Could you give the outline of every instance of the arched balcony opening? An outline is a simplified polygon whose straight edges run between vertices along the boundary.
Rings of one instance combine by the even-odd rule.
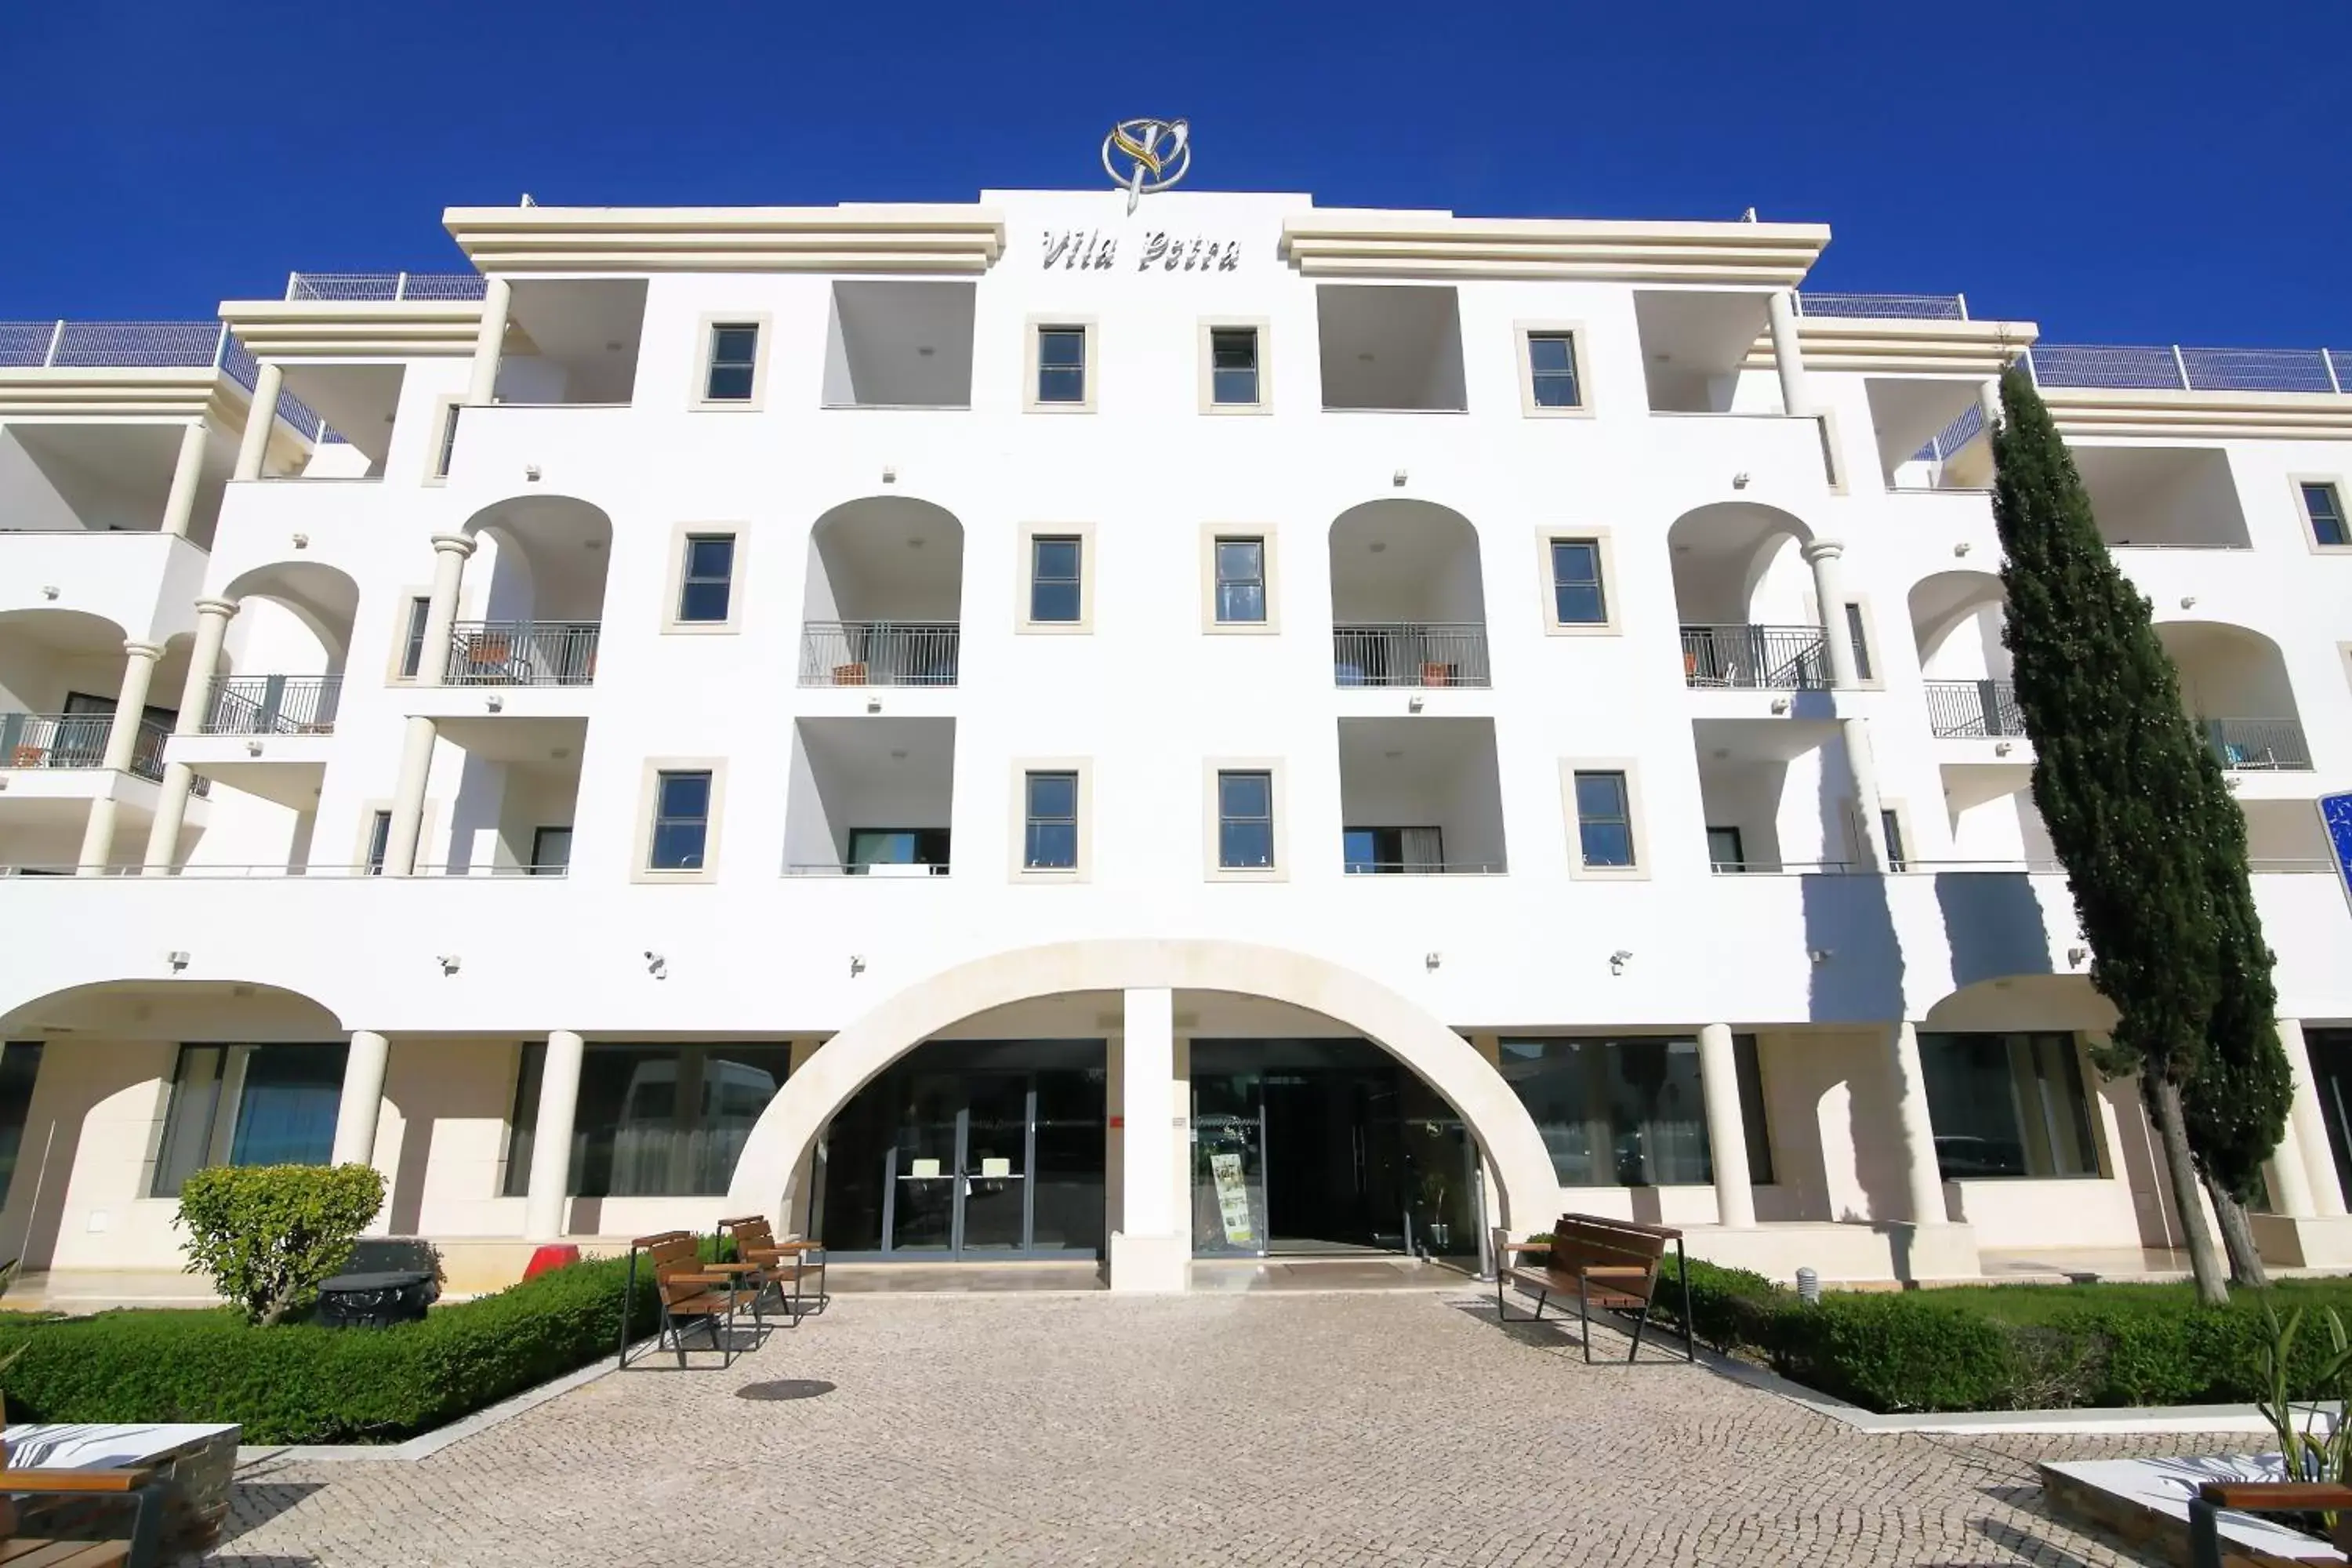
[[[1686,684],[1698,688],[1822,689],[1832,685],[1827,642],[1809,598],[1814,580],[1801,552],[1814,536],[1804,521],[1779,509],[1746,501],[1704,505],[1677,519],[1668,532]]]
[[[453,622],[445,679],[451,685],[586,685],[593,680],[613,534],[611,520],[602,509],[572,497],[512,498],[485,509],[467,521],[463,531],[478,542],[468,575],[488,574],[479,620]]]
[[[2182,699],[2223,768],[2233,773],[2308,772],[2314,763],[2283,656],[2273,640],[2248,628],[2217,622],[2162,621],[2157,634],[2179,668]]]
[[[835,506],[821,516],[811,531],[798,682],[803,686],[954,686],[958,679],[964,531],[957,516],[936,504],[905,496],[869,496]]]
[[[1449,508],[1423,500],[1391,499],[1363,503],[1339,514],[1328,533],[1336,680],[1342,687],[1491,686],[1478,535],[1469,518]]]

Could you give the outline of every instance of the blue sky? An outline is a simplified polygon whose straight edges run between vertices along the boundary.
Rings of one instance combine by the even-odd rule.
[[[208,317],[219,298],[275,295],[289,270],[446,269],[462,264],[437,223],[443,206],[476,203],[805,203],[889,199],[971,200],[981,187],[1091,186],[1102,131],[1121,115],[1184,114],[1194,126],[1193,188],[1309,190],[1328,205],[1444,206],[1468,215],[1730,217],[1752,204],[1767,217],[1828,221],[1837,235],[1812,280],[1820,288],[1967,292],[1974,313],[2037,319],[2052,341],[2352,346],[2347,259],[2352,256],[2352,3],[2275,0],[2191,8],[2170,0],[1979,0],[1938,5],[1722,4],[1699,0],[1109,5],[626,4],[619,0],[403,0],[397,5],[0,0],[1,319]]]

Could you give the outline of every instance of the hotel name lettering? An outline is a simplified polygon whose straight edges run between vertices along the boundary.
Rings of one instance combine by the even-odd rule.
[[[1130,249],[1136,271],[1234,271],[1239,268],[1239,240],[1218,241],[1195,236],[1171,235],[1163,230],[1145,232]],[[1119,266],[1120,237],[1091,230],[1047,231],[1043,237],[1044,269],[1107,270]]]

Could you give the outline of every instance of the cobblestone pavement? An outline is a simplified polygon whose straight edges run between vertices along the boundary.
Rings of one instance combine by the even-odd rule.
[[[2037,1458],[2210,1450],[2213,1440],[1868,1436],[1699,1367],[1583,1365],[1569,1330],[1496,1327],[1488,1300],[1419,1293],[1218,1298],[851,1297],[721,1371],[633,1370],[591,1384],[418,1462],[263,1462],[242,1474],[228,1537],[207,1562],[231,1568],[394,1563],[673,1564],[721,1560],[840,1564],[1018,1563],[1289,1564],[2112,1563],[2138,1561],[2042,1514],[2031,1465]],[[832,1387],[772,1402],[737,1397],[747,1384],[788,1378]]]

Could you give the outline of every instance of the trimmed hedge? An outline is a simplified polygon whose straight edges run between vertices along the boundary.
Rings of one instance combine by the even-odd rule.
[[[626,1260],[597,1260],[559,1268],[491,1296],[433,1310],[423,1321],[383,1330],[331,1330],[305,1323],[249,1327],[235,1309],[124,1310],[38,1323],[0,1321],[0,1357],[20,1344],[25,1352],[2,1378],[11,1420],[49,1422],[239,1422],[247,1443],[393,1442],[429,1430],[617,1351]],[[630,1313],[632,1336],[651,1331],[656,1313],[650,1279],[642,1268]]]

